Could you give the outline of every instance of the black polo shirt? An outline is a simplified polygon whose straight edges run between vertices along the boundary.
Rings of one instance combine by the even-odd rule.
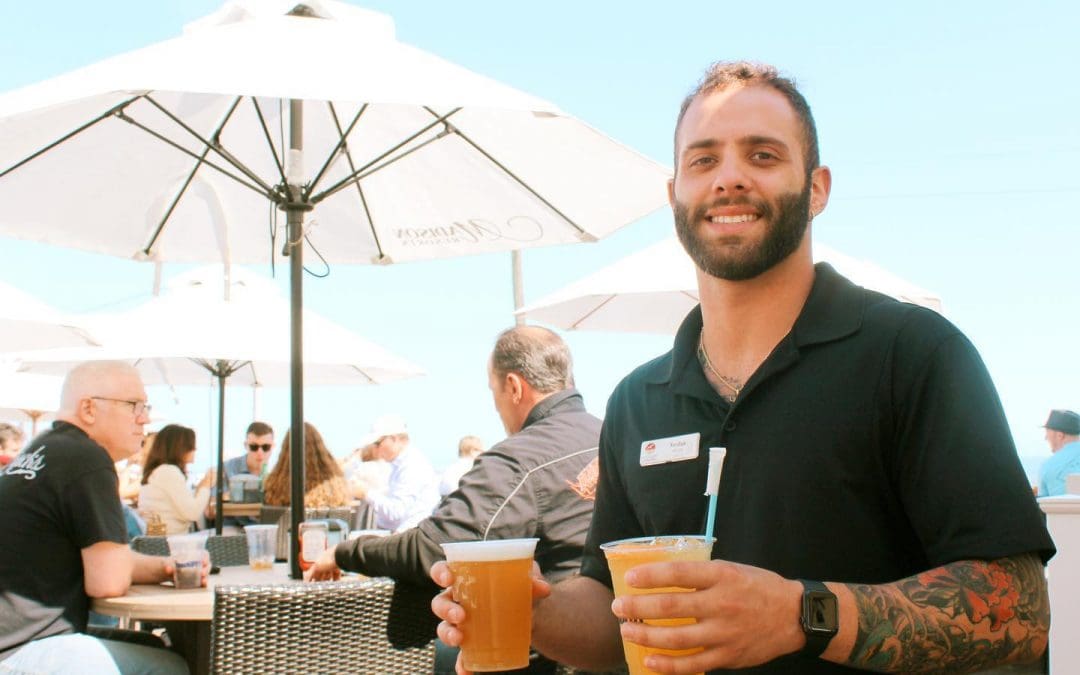
[[[28,641],[85,630],[88,618],[89,600],[85,592],[82,550],[101,541],[127,544],[127,534],[119,499],[116,469],[106,450],[88,437],[84,431],[68,422],[56,421],[52,429],[36,437],[0,475],[0,661]]]
[[[1020,464],[997,393],[976,350],[959,330],[937,313],[857,287],[827,265],[818,264],[813,288],[791,332],[781,341],[730,405],[709,386],[695,355],[702,322],[700,307],[692,311],[679,328],[672,351],[637,368],[619,384],[609,401],[600,441],[600,484],[581,572],[610,586],[610,574],[598,544],[622,538],[658,534],[703,533],[708,501],[704,495],[709,447],[728,448],[719,489],[713,557],[768,568],[786,577],[862,583],[884,583],[960,559],[992,559],[1034,550],[1046,561],[1055,551]],[[700,433],[699,450],[694,458],[642,467],[643,445],[653,440]],[[758,672],[837,672],[834,665],[816,659]]]

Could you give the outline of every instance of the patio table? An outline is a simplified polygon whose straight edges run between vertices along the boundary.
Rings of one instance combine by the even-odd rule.
[[[242,503],[224,502],[222,507],[224,516],[229,517],[247,517],[258,518],[263,505],[258,502]]]
[[[176,650],[186,659],[192,674],[208,673],[210,666],[210,630],[214,606],[214,587],[218,585],[303,583],[289,578],[288,564],[278,563],[269,570],[253,570],[248,565],[222,567],[220,573],[209,576],[207,588],[179,590],[164,584],[133,584],[124,596],[93,599],[91,609],[96,612],[120,618],[122,627],[128,627],[131,621],[150,621],[164,624]]]

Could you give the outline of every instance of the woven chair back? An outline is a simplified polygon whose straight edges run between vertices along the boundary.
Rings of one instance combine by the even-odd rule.
[[[212,625],[211,672],[220,674],[249,673],[431,673],[433,668],[435,619],[430,610],[430,592],[396,584],[390,579],[381,578],[369,580],[294,584],[220,586],[215,588],[215,605]]]

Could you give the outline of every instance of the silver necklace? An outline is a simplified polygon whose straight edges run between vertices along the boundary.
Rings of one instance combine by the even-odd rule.
[[[738,385],[737,381],[720,374],[712,364],[703,343],[703,328],[699,335],[698,352],[700,359],[703,363],[709,372],[713,374],[720,382],[734,393],[734,398],[737,398],[745,385]]]

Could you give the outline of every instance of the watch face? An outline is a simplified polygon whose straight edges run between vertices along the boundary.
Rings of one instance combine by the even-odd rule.
[[[832,593],[826,592],[810,591],[804,595],[805,606],[803,614],[804,620],[804,628],[807,632],[827,634],[834,634],[838,631],[837,608],[837,599]]]

